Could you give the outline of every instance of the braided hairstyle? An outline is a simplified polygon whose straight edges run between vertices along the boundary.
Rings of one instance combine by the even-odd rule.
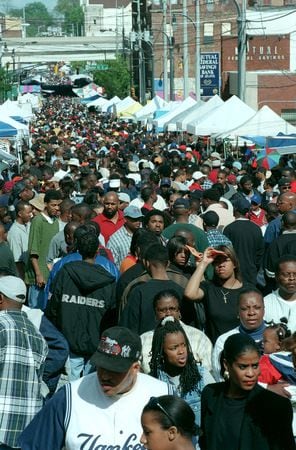
[[[178,320],[177,320],[170,316],[163,319],[157,326],[154,332],[152,344],[150,366],[150,375],[158,379],[159,370],[166,372],[163,346],[164,348],[164,341],[167,334],[180,332],[183,334],[188,354],[186,365],[181,369],[180,382],[181,392],[182,396],[196,389],[197,383],[202,379],[198,369],[197,364],[194,358],[189,341],[184,330]]]
[[[280,346],[283,340],[291,336],[291,332],[288,328],[287,324],[288,322],[287,318],[283,317],[284,318],[280,318],[280,322],[279,323],[275,323],[274,321],[267,322],[265,323],[269,326],[266,328],[274,330],[276,332],[279,342]]]

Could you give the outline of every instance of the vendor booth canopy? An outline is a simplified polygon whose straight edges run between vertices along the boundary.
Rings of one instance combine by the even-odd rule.
[[[108,101],[108,102],[104,104],[102,108],[102,112],[106,112],[105,113],[108,111],[110,112],[113,106],[120,102],[122,100],[117,96],[115,96],[109,100]]]
[[[183,131],[179,129],[177,125],[178,121],[183,119],[183,120],[190,115],[198,111],[199,108],[203,105],[204,105],[204,101],[200,100],[198,100],[195,104],[177,114],[170,122],[168,126],[168,131]]]
[[[272,110],[267,106],[265,105],[250,119],[243,124],[236,128],[232,128],[231,131],[227,130],[218,137],[235,136],[277,136],[281,132],[287,134],[296,133],[296,127],[291,125]]]
[[[158,96],[155,96],[152,100],[135,113],[135,118],[140,121],[141,120],[148,117],[148,116],[152,116],[152,115],[155,111],[165,107],[169,104],[165,101],[165,100]]]
[[[255,115],[255,110],[254,110],[243,102],[236,96],[233,96],[219,107],[205,116],[203,120],[196,124],[192,122],[187,125],[187,130],[188,132],[196,135],[207,136],[215,134],[220,134],[227,130],[235,128],[246,122],[248,120]]]
[[[13,137],[17,135],[17,129],[10,125],[4,122],[0,121],[0,136],[1,138],[6,137]]]
[[[184,112],[178,116],[177,125],[177,131],[187,131],[187,125],[191,122],[197,122],[202,120],[205,115],[212,111],[216,108],[224,103],[222,99],[217,95],[216,95],[210,99],[206,102],[202,102],[202,104],[198,103],[190,108],[189,110]]]
[[[166,114],[162,116],[158,119],[153,120],[153,124],[156,128],[157,133],[158,132],[162,132],[167,129],[169,131],[173,131],[177,130],[175,125],[169,126],[171,120],[180,113],[188,109],[195,104],[196,104],[196,102],[193,98],[189,97],[187,97],[184,101],[179,103],[177,107]]]

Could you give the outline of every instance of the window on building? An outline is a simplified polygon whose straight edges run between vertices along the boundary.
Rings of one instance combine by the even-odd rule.
[[[288,122],[292,124],[296,124],[296,109],[282,109],[281,113],[281,117]]]
[[[214,42],[214,24],[212,23],[205,23],[204,26],[204,36],[203,43],[206,44],[210,44]]]
[[[230,36],[231,34],[231,23],[222,23],[221,31],[222,33],[222,37],[225,36]]]

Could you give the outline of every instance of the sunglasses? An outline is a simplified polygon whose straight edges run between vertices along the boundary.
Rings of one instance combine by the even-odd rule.
[[[160,403],[157,398],[158,397],[151,397],[149,401],[147,406],[153,408],[153,409],[157,408],[171,421],[172,425],[176,426],[175,425],[175,422],[173,418],[171,416],[166,410]]]

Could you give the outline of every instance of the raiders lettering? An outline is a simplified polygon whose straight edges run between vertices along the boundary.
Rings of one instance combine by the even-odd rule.
[[[89,434],[81,433],[76,437],[84,439],[80,446],[80,450],[145,450],[145,447],[139,443],[140,442],[135,443],[138,439],[136,434],[132,434],[128,436],[125,442],[122,446],[119,445],[101,444],[98,442],[101,437],[101,435],[94,436]]]
[[[62,302],[68,303],[72,303],[90,306],[100,308],[104,308],[105,306],[105,300],[100,300],[93,298],[86,297],[78,295],[71,295],[63,294],[62,298]]]

